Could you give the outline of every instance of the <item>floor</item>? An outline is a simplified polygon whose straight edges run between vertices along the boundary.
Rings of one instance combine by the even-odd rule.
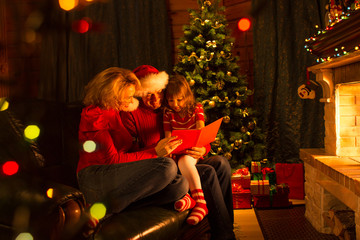
[[[236,237],[236,239],[247,240],[264,240],[262,233],[260,228],[253,208],[251,209],[238,209],[234,210],[234,230]],[[290,200],[294,205],[299,204],[304,204],[304,200],[295,200],[294,199]]]

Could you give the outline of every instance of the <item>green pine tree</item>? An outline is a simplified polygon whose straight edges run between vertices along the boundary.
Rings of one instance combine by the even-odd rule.
[[[248,87],[246,76],[240,74],[239,67],[237,63],[239,57],[233,56],[231,51],[233,46],[234,39],[230,37],[230,31],[227,27],[227,22],[224,13],[225,8],[219,6],[219,0],[198,0],[199,10],[190,9],[190,24],[183,27],[184,35],[181,39],[178,46],[179,52],[179,60],[173,69],[176,73],[184,75],[188,81],[196,97],[197,101],[203,104],[206,117],[206,125],[224,116],[223,122],[216,139],[212,144],[211,154],[219,154],[228,158],[233,168],[237,168],[243,165],[250,167],[251,161],[263,161],[265,157],[264,135],[258,126],[254,111],[248,106],[247,101],[248,96],[253,93]]]

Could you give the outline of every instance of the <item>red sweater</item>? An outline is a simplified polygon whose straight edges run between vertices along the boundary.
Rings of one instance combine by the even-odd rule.
[[[136,138],[140,148],[149,147],[153,147],[157,144],[160,139],[164,138],[164,135],[162,119],[162,109],[152,110],[154,109],[146,107],[141,100],[139,106],[135,111],[129,112],[121,112],[121,116],[124,125],[128,130],[131,135]]]
[[[194,111],[192,114],[188,114],[183,118],[181,118],[179,114],[171,109],[166,108],[163,117],[164,131],[170,131],[178,129],[196,129],[196,122],[199,121],[204,121],[205,123],[204,116],[204,112],[201,103],[197,103]]]
[[[156,158],[157,156],[154,148],[149,148],[146,150],[136,152],[132,152],[133,143],[133,139],[122,123],[119,113],[113,110],[104,110],[94,106],[88,106],[83,109],[79,127],[79,141],[81,145],[88,140],[94,141],[96,144],[96,150],[92,152],[87,152],[82,149],[80,151],[80,156],[77,169],[77,172],[86,167],[94,165],[101,165],[116,164],[152,158]]]

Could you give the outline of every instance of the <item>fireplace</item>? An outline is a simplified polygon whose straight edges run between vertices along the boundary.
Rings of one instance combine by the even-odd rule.
[[[323,233],[335,233],[334,228],[328,220],[329,209],[353,211],[354,217],[353,224],[355,228],[354,234],[350,239],[360,239],[360,119],[360,52],[359,48],[360,38],[360,11],[348,19],[337,24],[330,30],[307,43],[311,46],[310,51],[319,57],[319,64],[307,68],[316,75],[316,80],[322,88],[323,95],[320,100],[324,105],[324,122],[325,129],[324,148],[318,149],[300,149],[300,158],[304,161],[305,177],[305,201],[306,209],[305,216],[316,229]],[[343,240],[345,235],[336,235]]]

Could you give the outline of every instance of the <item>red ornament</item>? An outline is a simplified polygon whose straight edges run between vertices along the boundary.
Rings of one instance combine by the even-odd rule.
[[[238,25],[239,30],[244,31],[244,32],[249,30],[251,25],[251,21],[247,18],[243,18],[239,20]]]

